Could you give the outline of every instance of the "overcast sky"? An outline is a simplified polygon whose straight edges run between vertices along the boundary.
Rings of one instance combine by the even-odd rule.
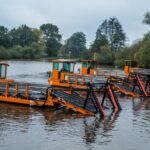
[[[10,29],[17,27],[22,24],[26,24],[31,27],[38,27],[45,23],[50,23],[54,24],[58,26],[61,34],[63,34],[63,40],[64,40],[71,36],[75,32],[85,32],[87,39],[87,46],[93,41],[95,37],[95,33],[99,25],[106,19],[110,17],[117,17],[123,27],[123,29],[127,36],[130,44],[137,39],[142,38],[143,35],[150,30],[149,26],[142,24],[143,17],[146,12],[150,10],[150,0],[0,0],[0,25],[3,25]]]

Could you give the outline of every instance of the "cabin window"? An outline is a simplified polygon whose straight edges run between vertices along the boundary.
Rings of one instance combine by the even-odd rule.
[[[133,67],[137,67],[137,62],[135,61],[126,61],[125,64],[126,66]]]
[[[131,67],[137,67],[137,63],[135,61],[131,61]]]
[[[63,67],[63,63],[59,63],[59,70],[60,72]]]
[[[57,63],[53,63],[53,68],[54,70],[58,70],[59,68],[59,64]]]
[[[74,72],[74,64],[72,62],[70,65],[70,72]]]
[[[89,63],[89,67],[93,69],[94,69],[94,62],[90,62],[92,63]]]
[[[0,77],[1,79],[5,79],[6,77],[6,66],[5,65],[1,65],[0,68]]]
[[[68,63],[64,63],[64,67],[66,71],[70,71],[70,64]]]
[[[93,69],[94,68],[96,68],[96,63],[94,61],[92,64]]]
[[[82,63],[82,68],[87,68],[87,63]]]

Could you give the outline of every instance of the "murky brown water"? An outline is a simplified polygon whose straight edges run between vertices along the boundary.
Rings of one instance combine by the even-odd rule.
[[[103,121],[99,116],[93,117],[83,117],[82,115],[69,112],[62,110],[56,111],[47,109],[33,108],[26,107],[8,104],[0,103],[0,150],[57,150],[114,150],[149,150],[150,144],[150,99],[144,100],[137,99],[133,99],[128,97],[119,98],[123,110],[118,114],[113,114],[107,117]],[[46,73],[49,67],[49,64],[45,62],[37,62],[9,61],[10,65],[9,70],[9,78],[17,79],[22,81],[46,83],[47,81],[47,77]]]

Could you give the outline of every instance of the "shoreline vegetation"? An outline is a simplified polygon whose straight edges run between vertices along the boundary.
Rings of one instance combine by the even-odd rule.
[[[10,30],[4,26],[0,24],[0,61],[5,60],[42,60],[62,58],[90,59],[96,59],[99,65],[105,65],[116,66],[120,67],[124,65],[124,60],[133,60],[137,61],[139,65],[145,68],[150,68],[150,32],[147,32],[142,39],[136,41],[129,46],[126,45],[127,40],[127,36],[123,30],[122,26],[116,17],[112,17],[103,21],[98,27],[96,31],[95,38],[89,48],[86,47],[86,35],[82,32],[77,32],[72,34],[69,38],[62,42],[62,35],[59,31],[59,28],[55,25],[49,23],[41,25],[39,28],[31,28],[26,25],[22,25],[16,28]],[[144,16],[143,23],[150,25],[150,12],[147,12]]]

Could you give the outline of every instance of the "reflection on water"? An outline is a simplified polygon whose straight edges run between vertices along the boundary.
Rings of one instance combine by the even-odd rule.
[[[112,113],[112,114],[104,119],[102,119],[98,116],[92,117],[84,117],[83,115],[70,112],[67,110],[58,110],[58,111],[47,109],[33,108],[20,106],[1,103],[0,106],[0,150],[16,150],[18,149],[25,150],[29,149],[34,150],[56,150],[60,149],[69,150],[74,150],[78,149],[85,150],[121,150],[142,150],[140,149],[148,150],[150,146],[150,99],[145,100],[137,98],[123,97],[125,98],[119,98],[123,110],[117,114]],[[45,74],[48,70],[49,64],[46,62],[27,62],[19,61],[19,63],[14,61],[10,61],[9,73],[9,77],[14,78],[21,81],[33,81],[32,79],[34,78],[34,82],[47,83],[47,78]],[[15,69],[15,72],[12,70]]]
[[[139,133],[141,138],[147,143],[149,143],[150,141],[150,99],[147,99],[145,100],[139,104],[140,108],[140,111],[135,111],[134,114],[133,124],[136,131],[137,130]]]
[[[103,119],[99,117],[92,118],[91,120],[91,117],[89,122],[88,123],[89,118],[85,118],[84,120],[85,130],[85,138],[84,136],[86,144],[94,143],[96,139],[97,133],[101,130],[100,134],[103,138],[102,137],[100,142],[99,140],[99,143],[104,144],[111,142],[112,137],[111,132],[108,131],[111,131],[113,129],[115,120],[118,118],[119,114],[112,113],[112,114],[107,117],[108,118]]]

